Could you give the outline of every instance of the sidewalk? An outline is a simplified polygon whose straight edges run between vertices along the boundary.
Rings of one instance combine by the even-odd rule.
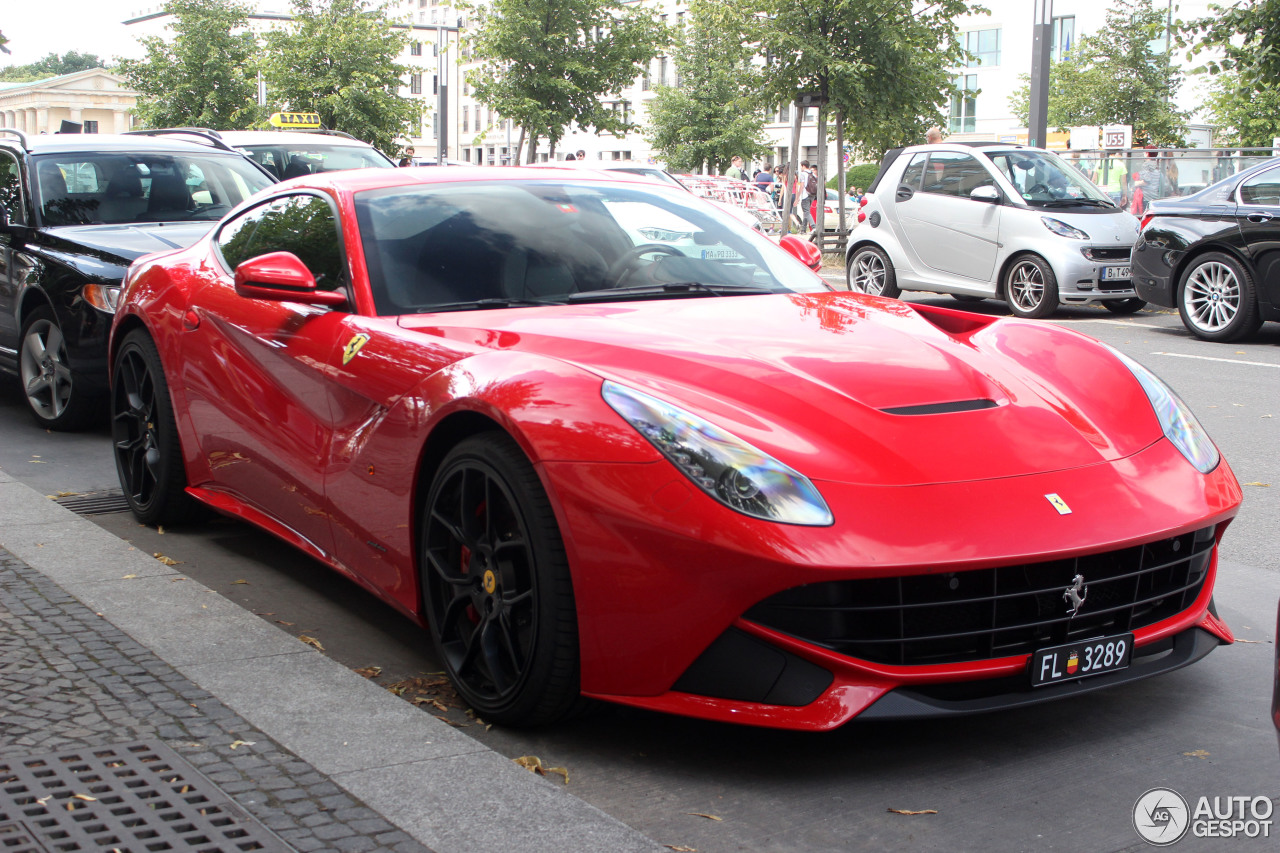
[[[662,851],[660,845],[366,680],[0,471],[0,849],[36,853],[52,850],[299,850],[498,853],[502,851]]]

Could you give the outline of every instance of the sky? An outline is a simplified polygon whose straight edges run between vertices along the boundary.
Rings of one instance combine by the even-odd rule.
[[[39,60],[51,53],[62,55],[69,51],[96,54],[109,61],[112,57],[140,57],[141,51],[135,40],[135,28],[125,27],[122,21],[146,9],[163,5],[164,0],[5,0],[0,6],[0,30],[9,40],[10,55],[0,52],[0,67],[28,64]]]

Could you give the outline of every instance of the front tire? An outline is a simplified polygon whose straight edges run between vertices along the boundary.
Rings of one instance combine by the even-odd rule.
[[[1004,277],[1004,295],[1012,313],[1022,318],[1037,319],[1051,315],[1058,308],[1058,289],[1055,275],[1048,263],[1037,255],[1023,255],[1013,261]]]
[[[886,253],[876,246],[865,246],[858,249],[849,259],[846,272],[849,291],[890,298],[896,298],[901,292],[896,283],[896,274]]]
[[[200,507],[186,492],[186,473],[172,405],[159,354],[146,330],[136,329],[126,336],[114,360],[111,399],[113,447],[117,470],[125,497],[134,515],[144,524],[177,524],[193,519]]]
[[[1253,279],[1248,270],[1231,256],[1223,253],[1212,252],[1199,257],[1183,275],[1179,289],[1179,312],[1184,325],[1195,336],[1207,341],[1228,342],[1248,337],[1258,330],[1262,322],[1259,312]]]
[[[466,438],[445,457],[431,484],[421,523],[420,575],[429,630],[442,663],[459,694],[483,719],[509,725],[529,726],[550,723],[572,714],[581,704],[576,610],[567,559],[551,505],[532,465],[509,435],[497,431]]]
[[[61,431],[75,431],[88,426],[96,415],[101,398],[76,381],[70,363],[65,339],[53,310],[46,305],[34,309],[25,319],[20,337],[19,374],[28,408],[37,424],[46,429]]]
[[[1135,313],[1145,307],[1147,303],[1142,299],[1134,297],[1120,300],[1106,300],[1102,302],[1103,306],[1110,312],[1117,315],[1127,315]]]

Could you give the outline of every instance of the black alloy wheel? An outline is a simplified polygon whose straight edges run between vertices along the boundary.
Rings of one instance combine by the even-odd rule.
[[[529,460],[506,433],[487,432],[462,441],[446,456],[432,482],[421,524],[420,575],[429,627],[436,649],[457,691],[486,720],[511,725],[536,725],[554,722],[576,711],[583,703],[579,696],[577,619],[567,559],[551,505]]]
[[[75,381],[63,332],[52,309],[46,305],[36,308],[25,318],[20,339],[19,374],[28,408],[37,424],[43,428],[61,431],[72,431],[84,428],[94,419],[101,397],[90,393]]]
[[[185,491],[186,475],[173,410],[159,355],[153,342],[145,330],[137,329],[127,335],[114,361],[111,399],[113,447],[117,470],[126,499],[136,517],[145,524],[176,524],[192,519],[199,506]]]

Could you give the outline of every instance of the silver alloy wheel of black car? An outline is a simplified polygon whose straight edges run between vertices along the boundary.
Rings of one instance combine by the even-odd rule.
[[[856,251],[850,258],[847,265],[847,282],[850,291],[891,298],[897,297],[901,292],[896,283],[896,276],[888,257],[882,250],[874,246],[864,246]]]
[[[1058,306],[1058,291],[1056,277],[1046,261],[1035,255],[1023,255],[1012,262],[1005,275],[1004,295],[1013,314],[1025,318],[1042,318],[1052,313]]]
[[[1203,255],[1184,273],[1179,293],[1179,311],[1184,324],[1193,334],[1205,340],[1222,342],[1240,339],[1254,333],[1261,324],[1252,277],[1242,265],[1229,255],[1215,252]]]
[[[44,428],[56,430],[75,430],[87,424],[93,412],[93,399],[76,387],[63,333],[52,310],[47,306],[41,306],[30,313],[23,326],[20,346],[19,371],[25,397],[35,421]]]
[[[567,561],[552,508],[535,471],[515,441],[502,432],[486,432],[462,441],[446,456],[431,484],[421,526],[420,576],[427,621],[438,653],[458,693],[486,720],[512,725],[537,725],[563,718],[579,707],[577,621]]]

